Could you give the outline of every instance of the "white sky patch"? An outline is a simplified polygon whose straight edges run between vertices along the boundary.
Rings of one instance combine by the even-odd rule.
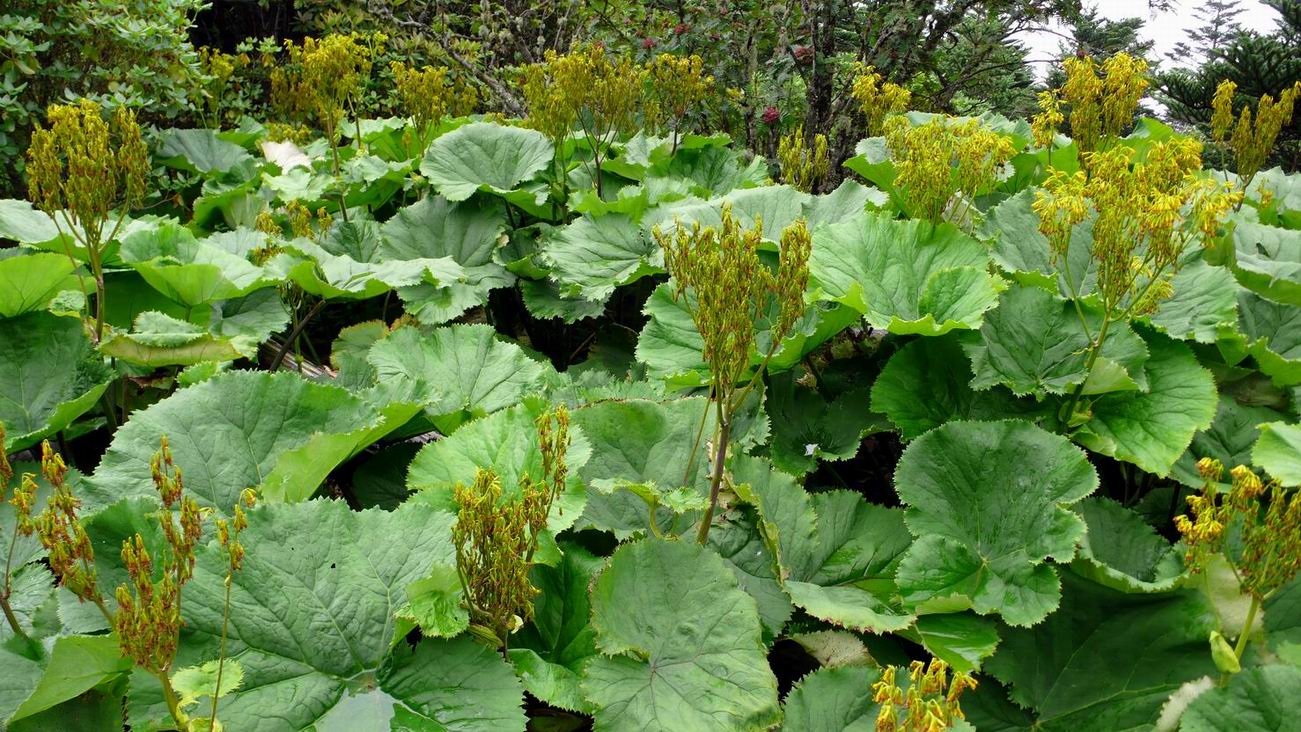
[[[1112,20],[1139,17],[1145,21],[1139,35],[1144,39],[1154,41],[1153,60],[1159,61],[1161,66],[1167,68],[1173,65],[1197,66],[1201,59],[1180,60],[1177,64],[1166,56],[1180,41],[1187,41],[1187,31],[1201,24],[1193,12],[1202,4],[1195,0],[1178,0],[1173,10],[1153,14],[1145,0],[1097,0],[1091,4],[1099,10],[1101,16]],[[1037,78],[1043,79],[1050,68],[1058,62],[1058,43],[1068,42],[1069,32],[1061,23],[1055,23],[1042,30],[1024,32],[1017,37],[1029,50],[1028,56]],[[1235,19],[1244,29],[1267,33],[1277,28],[1278,15],[1276,11],[1258,0],[1240,0],[1239,6],[1244,12]]]

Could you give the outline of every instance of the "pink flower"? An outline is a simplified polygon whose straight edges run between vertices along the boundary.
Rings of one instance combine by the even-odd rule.
[[[682,35],[688,32],[690,26],[685,23],[678,23],[673,29],[674,34],[678,35]]]
[[[643,48],[648,50],[654,48],[656,44],[653,38],[642,38],[641,44]]]
[[[802,65],[810,63],[813,59],[814,51],[812,47],[808,46],[795,46],[792,51],[793,54],[796,61]]]
[[[762,117],[763,122],[768,125],[773,125],[779,122],[780,118],[780,113],[777,107],[773,106],[768,106],[764,111]]]

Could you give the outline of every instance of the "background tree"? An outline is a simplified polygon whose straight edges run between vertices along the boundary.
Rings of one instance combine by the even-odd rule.
[[[1242,32],[1220,47],[1210,51],[1206,62],[1193,70],[1175,69],[1159,75],[1157,79],[1160,100],[1166,105],[1169,118],[1176,123],[1194,127],[1205,133],[1210,122],[1212,102],[1217,85],[1226,79],[1237,83],[1235,109],[1247,104],[1254,109],[1262,95],[1268,94],[1277,99],[1281,93],[1301,79],[1301,4],[1293,0],[1265,0],[1279,14],[1278,25],[1272,33]],[[1295,171],[1301,163],[1301,121],[1294,119],[1280,134],[1273,153],[1264,167],[1279,165],[1287,171]],[[1222,167],[1231,166],[1221,151],[1209,147],[1206,153],[1207,164]]]

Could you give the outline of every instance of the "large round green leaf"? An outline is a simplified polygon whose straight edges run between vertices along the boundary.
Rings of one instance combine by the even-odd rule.
[[[426,576],[432,566],[453,566],[455,559],[450,534],[454,516],[411,504],[392,511],[351,511],[344,502],[319,500],[299,504],[262,506],[248,513],[249,525],[240,538],[247,552],[242,569],[233,575],[227,652],[244,670],[243,685],[221,701],[221,721],[229,729],[271,732],[298,730],[446,729],[451,730],[524,730],[520,683],[498,654],[466,637],[449,640],[425,639],[413,649],[395,637],[394,614],[408,584]],[[201,550],[193,580],[186,587],[181,663],[199,663],[215,658],[223,622],[226,553],[214,542]],[[159,719],[166,713],[159,696],[136,675],[132,692],[132,720]]]
[[[901,334],[939,335],[956,328],[979,329],[983,313],[997,304],[999,282],[986,272],[990,257],[982,244],[947,223],[937,227],[917,220],[897,220],[883,214],[869,213],[855,219],[816,229],[810,265],[811,275],[823,289],[825,297],[846,304],[863,314],[872,326]]]
[[[918,539],[905,555],[896,578],[905,601],[924,609],[951,609],[969,607],[982,614],[998,613],[1012,626],[1036,624],[1057,607],[1060,597],[1058,574],[1045,560],[1069,561],[1085,532],[1085,523],[1067,507],[1097,489],[1098,477],[1083,452],[1064,439],[1021,420],[996,422],[950,422],[918,438],[904,452],[895,474],[896,491],[907,506],[906,525]]]
[[[894,572],[911,541],[900,511],[866,503],[858,494],[847,491],[832,491],[809,495],[789,476],[774,470],[762,459],[739,456],[734,463],[734,480],[740,484],[738,491],[758,505],[767,539],[781,567],[782,585],[795,604],[813,616],[853,630],[876,633],[898,631],[910,625],[914,617],[894,606]]]
[[[1195,592],[1131,595],[1102,587],[1068,572],[1063,575],[1063,606],[1034,629],[1010,629],[986,669],[1012,689],[1012,701],[1032,710],[1039,723],[1033,728],[1052,731],[1146,729],[1154,724],[1165,701],[1182,683],[1216,672],[1205,639],[1215,626],[1213,612],[1205,599]]]
[[[87,487],[87,504],[99,508],[125,496],[156,496],[149,464],[162,436],[167,436],[177,465],[184,471],[185,486],[201,504],[228,513],[244,488],[256,487],[270,500],[302,501],[310,496],[333,468],[381,436],[386,426],[379,412],[359,398],[340,388],[308,382],[295,373],[237,372],[222,373],[133,414],[117,433]]]
[[[257,289],[278,284],[277,278],[242,257],[195,239],[190,231],[176,224],[165,224],[131,233],[123,237],[120,253],[122,260],[136,270],[152,286],[171,300],[191,308],[215,301],[244,296]]]
[[[1187,346],[1160,334],[1152,334],[1147,340],[1150,356],[1144,368],[1150,391],[1106,394],[1092,404],[1092,419],[1073,436],[1076,441],[1092,450],[1132,463],[1147,471],[1164,477],[1188,447],[1196,433],[1211,426],[1217,407],[1216,387],[1210,372],[1200,366],[1196,358]]]
[[[1261,295],[1282,303],[1301,305],[1301,232],[1243,220],[1235,222],[1233,233],[1236,259],[1233,270],[1240,283]]]
[[[694,729],[765,730],[780,721],[776,680],[768,665],[754,600],[738,588],[736,580],[717,555],[693,542],[645,540],[619,547],[592,588],[592,620],[601,654],[587,664],[582,685],[588,699],[596,706],[595,718],[598,729]]]
[[[0,421],[6,428],[5,451],[12,452],[25,448],[69,426],[75,419],[91,409],[112,380],[113,374],[95,352],[81,320],[42,312],[34,312],[14,318],[0,319],[0,380]]]
[[[65,255],[50,253],[36,253],[0,258],[0,318],[11,318],[31,311],[43,309],[60,291],[79,289],[81,280],[72,274],[74,267],[72,261]],[[5,254],[20,250],[7,250]]]
[[[519,127],[510,127],[489,123],[472,123],[458,128],[437,138],[429,147],[420,165],[420,171],[447,200],[456,202],[465,200],[478,190],[504,194],[513,190],[549,165],[553,155],[553,146],[546,136],[539,132]]]
[[[898,428],[903,439],[910,440],[943,423],[957,419],[996,419],[1019,416],[1030,417],[1045,410],[1029,398],[1017,398],[1006,389],[996,385],[977,392],[969,385],[973,377],[968,359],[954,332],[935,338],[917,339],[907,344],[892,356],[871,387],[871,410],[882,413]]]
[[[663,252],[653,238],[631,218],[622,214],[610,214],[600,217],[582,217],[563,227],[557,229],[543,240],[542,255],[552,269],[552,276],[564,292],[590,300],[603,301],[611,295],[617,287],[663,270]]]
[[[426,412],[444,432],[451,432],[465,421],[512,406],[528,394],[538,389],[550,366],[531,359],[519,346],[501,339],[489,325],[456,325],[423,331],[413,327],[398,328],[376,343],[369,352],[368,361],[375,368],[380,383],[405,399],[423,404]]]

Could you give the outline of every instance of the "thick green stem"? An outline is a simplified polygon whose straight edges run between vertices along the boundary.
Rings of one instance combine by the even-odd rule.
[[[1260,600],[1254,595],[1252,595],[1248,613],[1241,632],[1234,647],[1234,654],[1236,659],[1240,663],[1245,651],[1255,619],[1260,607]],[[1220,687],[1226,685],[1232,675],[1226,672],[1221,675],[1220,682]]]
[[[210,713],[209,730],[215,730],[217,722],[217,711],[221,690],[222,675],[223,671],[228,630],[231,588],[233,581],[232,574],[228,572],[225,583],[225,596],[223,610],[223,619],[216,678]]]
[[[0,607],[3,611],[4,615],[12,630],[17,636],[26,637],[26,633],[23,630],[9,602],[9,594],[7,588],[4,593],[0,595]]]
[[[164,698],[170,714],[177,725],[177,730],[184,730],[188,729],[186,716],[180,711],[179,699],[171,684],[170,680],[166,672],[162,670],[158,670],[153,672],[160,682],[163,690]]]
[[[1107,334],[1111,320],[1109,316],[1104,315],[1103,323],[1099,331],[1097,339],[1092,345],[1089,356],[1085,365],[1085,377],[1075,388],[1070,399],[1063,412],[1064,418],[1069,422],[1075,413],[1075,409],[1082,394],[1088,379],[1099,355]]]
[[[724,472],[728,444],[730,437],[730,425],[729,418],[723,414],[720,405],[719,412],[720,427],[714,468],[711,483],[709,504],[702,518],[698,532],[698,542],[702,545],[706,544],[717,503]]]

